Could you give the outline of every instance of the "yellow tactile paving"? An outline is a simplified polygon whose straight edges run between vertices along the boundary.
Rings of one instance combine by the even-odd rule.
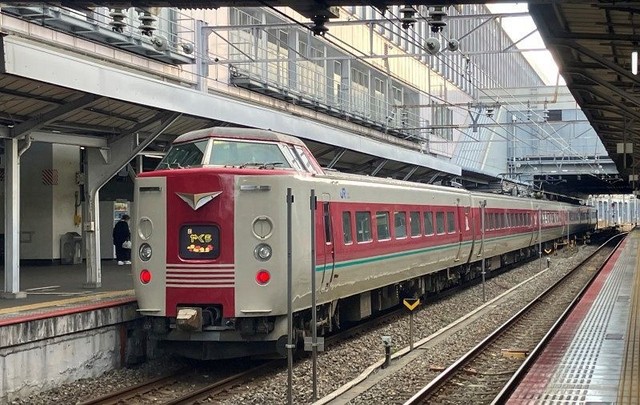
[[[48,308],[58,308],[80,303],[90,303],[106,299],[119,298],[129,296],[133,296],[135,290],[126,290],[122,291],[101,293],[72,298],[26,305],[10,308],[0,309],[0,316],[10,314],[14,315],[21,312],[36,311]]]
[[[632,302],[625,342],[626,345],[623,360],[622,373],[620,377],[620,382],[618,390],[617,405],[635,405],[640,404],[640,247],[639,245],[636,266],[636,271],[634,279],[634,286],[632,292]],[[635,237],[639,233],[635,232]]]

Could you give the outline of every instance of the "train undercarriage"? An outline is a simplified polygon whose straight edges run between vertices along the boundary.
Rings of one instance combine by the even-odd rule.
[[[203,329],[194,336],[193,332],[176,326],[175,321],[170,322],[165,318],[150,319],[148,329],[158,340],[160,348],[185,357],[200,359],[217,359],[241,357],[264,357],[285,356],[287,339],[287,317],[265,316],[267,317],[238,318],[231,320],[223,320],[216,326]],[[356,323],[391,309],[401,304],[404,298],[419,298],[429,300],[448,290],[480,281],[483,273],[482,260],[471,263],[467,263],[428,274],[317,306],[316,320],[318,336],[326,336],[349,324]],[[545,254],[554,249],[576,245],[569,241],[560,239],[484,259],[485,276],[490,277],[517,264],[539,257],[539,248]],[[300,348],[305,336],[311,336],[311,309],[293,313],[294,343]],[[275,335],[280,337],[276,339],[267,337]]]

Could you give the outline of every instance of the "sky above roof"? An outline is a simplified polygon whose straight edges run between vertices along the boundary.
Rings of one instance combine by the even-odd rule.
[[[519,42],[516,46],[520,49],[534,49],[545,48],[545,45],[540,35],[537,31],[520,42],[519,41],[536,29],[536,25],[530,16],[522,17],[506,17],[502,19],[502,24],[506,32],[514,42]],[[558,70],[557,65],[549,51],[532,51],[528,52],[522,52],[547,85],[556,85],[558,78]],[[528,8],[527,3],[502,3],[498,4],[487,4],[487,7],[494,13],[505,13],[528,12]],[[559,78],[561,86],[565,84],[564,80],[562,77]]]

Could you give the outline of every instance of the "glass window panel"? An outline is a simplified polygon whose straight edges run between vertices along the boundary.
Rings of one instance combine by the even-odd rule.
[[[351,213],[347,211],[346,211],[342,213],[343,229],[343,239],[345,244],[349,244],[353,242],[352,233],[351,217]]]
[[[441,234],[445,233],[445,221],[444,212],[436,212],[436,230],[437,234]]]
[[[357,238],[357,242],[366,242],[372,240],[371,231],[371,221],[369,212],[356,212],[356,224]]]
[[[447,229],[448,233],[452,233],[455,232],[455,217],[453,212],[447,212]]]
[[[434,233],[433,220],[433,214],[431,211],[428,211],[424,212],[425,235],[431,235]]]
[[[421,234],[420,223],[420,213],[416,211],[412,211],[411,213],[410,211],[410,224],[411,236],[418,236]]]
[[[395,238],[404,238],[407,236],[406,221],[406,212],[402,211],[403,212],[394,212],[394,220]]]
[[[390,239],[389,220],[389,213],[380,211],[376,213],[376,220],[377,228],[378,240],[385,240]]]

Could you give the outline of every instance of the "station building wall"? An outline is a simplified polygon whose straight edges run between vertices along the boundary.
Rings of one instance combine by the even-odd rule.
[[[74,222],[76,191],[80,191],[76,181],[76,173],[79,169],[80,161],[79,147],[75,146],[44,143],[33,143],[21,157],[20,172],[20,199],[20,259],[41,262],[60,260],[60,236],[67,232],[81,233],[80,225]],[[4,207],[5,181],[2,175],[0,183],[0,233],[4,234],[5,217]]]

